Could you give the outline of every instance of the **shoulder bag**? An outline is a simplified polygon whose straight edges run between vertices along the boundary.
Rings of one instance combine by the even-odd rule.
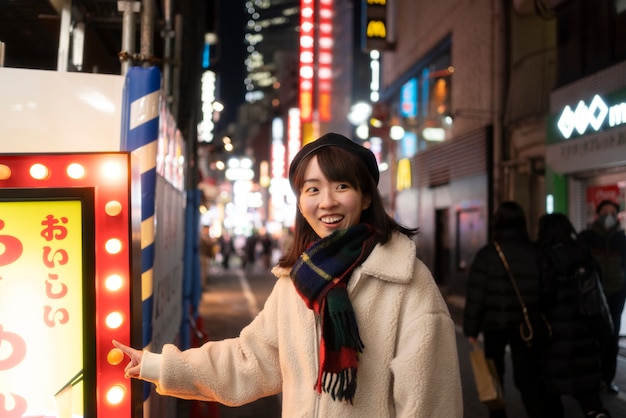
[[[508,262],[498,243],[494,241],[494,244],[500,258],[507,272],[519,302],[522,308],[523,318],[519,327],[521,339],[526,343],[529,348],[538,348],[548,342],[552,336],[552,328],[550,323],[543,313],[539,310],[529,310],[524,301],[518,287],[515,279],[511,272]]]
[[[579,313],[584,317],[589,317],[597,326],[597,330],[602,335],[614,335],[614,326],[599,273],[599,268],[596,266],[590,269],[582,267],[578,269],[575,275],[578,284],[579,306]]]

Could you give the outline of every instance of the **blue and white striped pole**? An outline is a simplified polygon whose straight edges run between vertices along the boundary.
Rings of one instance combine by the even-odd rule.
[[[149,348],[152,340],[153,280],[155,224],[156,161],[159,130],[159,108],[161,80],[160,70],[156,67],[145,68],[139,67],[131,67],[126,74],[123,102],[121,150],[129,151],[136,156],[140,167],[141,181],[141,276],[142,310],[142,340],[143,348]],[[144,384],[144,401],[149,396],[150,385]]]

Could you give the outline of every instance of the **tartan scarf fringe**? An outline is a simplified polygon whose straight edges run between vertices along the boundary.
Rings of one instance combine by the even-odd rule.
[[[348,368],[350,369],[345,369],[338,373],[324,372],[322,378],[321,385],[324,392],[330,394],[333,400],[348,402],[352,405],[356,390],[356,386],[357,368]]]

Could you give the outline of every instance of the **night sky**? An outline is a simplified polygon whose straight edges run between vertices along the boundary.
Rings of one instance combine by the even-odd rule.
[[[219,38],[215,68],[218,74],[218,83],[217,98],[226,106],[217,129],[225,128],[228,123],[236,121],[237,107],[244,101],[245,91],[243,82],[245,75],[244,61],[245,53],[245,46],[243,40],[245,26],[247,17],[244,2],[229,0],[217,0],[216,29]]]

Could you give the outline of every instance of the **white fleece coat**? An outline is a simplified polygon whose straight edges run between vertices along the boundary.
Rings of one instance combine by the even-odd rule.
[[[396,234],[386,245],[377,245],[366,261],[354,271],[348,285],[348,290],[357,318],[360,334],[365,347],[359,363],[354,404],[335,401],[327,393],[319,394],[314,389],[318,372],[320,321],[298,295],[286,269],[277,267],[272,271],[279,277],[263,309],[237,338],[208,343],[182,352],[172,345],[165,345],[161,354],[145,352],[141,367],[141,378],[156,383],[158,393],[182,398],[215,401],[232,406],[244,404],[265,396],[282,393],[282,416],[286,418],[310,417],[373,418],[395,417],[462,418],[462,395],[454,326],[445,303],[428,269],[415,255],[415,243],[404,235]]]

